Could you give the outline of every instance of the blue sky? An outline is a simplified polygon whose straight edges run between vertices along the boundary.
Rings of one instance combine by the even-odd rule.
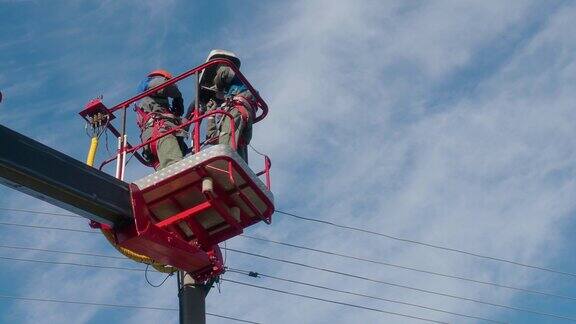
[[[0,107],[0,123],[83,161],[88,144],[78,112],[89,99],[102,94],[109,107],[134,94],[136,85],[149,70],[162,67],[177,73],[201,63],[212,48],[228,48],[242,56],[244,72],[270,105],[270,117],[255,126],[253,144],[273,159],[273,186],[278,209],[443,245],[576,273],[576,264],[573,260],[576,158],[575,98],[576,42],[573,36],[576,7],[572,2],[506,1],[218,1],[0,1],[0,89],[5,95]],[[445,273],[576,297],[575,279],[300,222],[277,213],[271,226],[260,224],[248,230],[249,234]],[[159,288],[149,287],[139,273],[0,261],[0,293],[84,301],[177,307],[175,280]],[[576,303],[367,264],[236,238],[227,243],[232,247],[437,291],[556,314],[576,317]],[[223,283],[220,292],[212,291],[207,300],[207,311],[267,323],[415,323],[420,322]],[[226,262],[231,266],[514,323],[561,323],[553,319],[394,288],[229,253]],[[0,323],[177,323],[176,313],[6,301],[0,300]],[[99,235],[0,226],[0,244],[115,254]],[[266,280],[226,274],[226,278],[454,323],[475,323],[458,317]],[[0,211],[0,221],[88,229],[86,222],[65,218]],[[129,262],[0,249],[0,256],[137,267]],[[6,188],[0,188],[0,207],[53,211],[58,209]],[[131,162],[127,180],[136,179],[152,171]],[[193,96],[191,83],[179,84],[187,103]],[[138,134],[131,119],[130,137],[135,142]],[[231,323],[224,319],[209,318],[209,323]],[[107,155],[103,144],[98,159]]]

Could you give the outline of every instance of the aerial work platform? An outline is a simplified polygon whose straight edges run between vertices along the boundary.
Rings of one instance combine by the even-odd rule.
[[[234,118],[227,109],[200,111],[197,98],[193,116],[187,121],[138,145],[131,145],[128,141],[126,124],[128,108],[139,100],[190,76],[196,76],[196,90],[200,89],[200,73],[207,69],[213,70],[222,65],[229,66],[255,97],[256,107],[255,124],[268,114],[268,107],[257,92],[244,77],[233,62],[224,58],[216,58],[108,109],[100,99],[91,100],[80,113],[93,133],[91,145],[86,164],[0,125],[0,183],[66,209],[91,220],[91,227],[101,229],[106,238],[122,253],[133,260],[151,265],[159,271],[172,272],[177,269],[186,271],[198,282],[203,282],[222,274],[225,268],[218,244],[242,233],[245,228],[262,221],[269,224],[274,210],[274,202],[270,180],[270,159],[264,155],[264,170],[255,173],[236,152],[236,142],[234,138],[227,144],[210,145],[200,142],[200,123],[206,117],[219,117],[230,122],[230,133],[235,134]],[[192,133],[192,154],[165,168],[133,182],[124,181],[125,170],[130,154],[147,167],[151,165],[139,151],[152,142],[178,131],[189,129]],[[104,160],[98,169],[92,167],[100,135],[109,130],[118,138],[118,149],[115,155]],[[102,172],[102,168],[113,161],[117,162],[115,177]],[[121,119],[120,131],[111,123]],[[121,118],[116,119],[115,111],[122,112]]]
[[[254,112],[253,124],[261,121],[268,114],[268,106],[239,70],[239,64],[228,52],[210,56],[205,63],[175,77],[169,77],[162,83],[108,109],[100,99],[91,100],[80,114],[94,132],[87,162],[92,165],[98,140],[103,130],[109,130],[118,138],[118,150],[115,155],[104,160],[100,165],[100,169],[112,162],[116,161],[116,178],[123,180],[129,153],[146,166],[153,166],[139,152],[166,136],[185,130],[191,131],[191,155],[129,185],[134,226],[110,229],[105,226],[100,226],[109,240],[120,252],[136,261],[152,264],[159,272],[174,267],[188,272],[199,282],[213,278],[225,271],[218,244],[242,233],[245,228],[261,221],[269,224],[274,210],[273,196],[270,190],[270,159],[264,154],[264,169],[256,174],[237,153],[237,139],[232,137],[229,143],[212,144],[219,138],[213,138],[200,142],[201,122],[207,118],[229,124],[229,132],[236,135],[234,118],[230,110],[241,99],[229,98],[217,108],[205,109],[209,97],[215,95],[216,88],[209,86],[210,75],[223,65],[229,67],[254,98],[252,105]],[[193,113],[186,121],[156,135],[145,142],[133,146],[127,141],[126,115],[130,105],[135,105],[134,109],[138,110],[138,101],[182,80],[196,75],[196,96]],[[118,119],[122,121],[120,131],[113,126],[112,121]],[[122,113],[120,119],[113,114],[118,111]]]
[[[221,144],[203,150],[161,170],[134,182],[130,186],[136,232],[133,228],[116,230],[118,244],[135,252],[145,254],[157,261],[165,263],[198,275],[208,275],[213,271],[210,259],[215,263],[218,253],[214,247],[219,243],[242,233],[244,228],[261,221],[269,223],[274,209],[272,193],[266,186],[230,146]]]
[[[240,233],[242,229],[262,220],[270,224],[270,217],[273,211],[273,195],[240,157],[229,145],[220,144],[206,149],[188,157],[162,170],[134,182],[138,188],[152,216],[159,221],[159,226],[164,228],[178,224],[178,230],[188,240],[197,239],[203,247],[216,244]]]

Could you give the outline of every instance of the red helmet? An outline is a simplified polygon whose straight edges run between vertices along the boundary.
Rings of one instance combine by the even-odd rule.
[[[161,69],[156,69],[158,70],[154,70],[149,73],[148,76],[149,77],[161,76],[167,79],[171,79],[173,77],[171,73],[165,70]]]

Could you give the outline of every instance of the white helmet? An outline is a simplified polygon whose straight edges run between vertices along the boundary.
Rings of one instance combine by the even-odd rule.
[[[213,49],[209,54],[206,60],[206,62],[207,62],[213,59],[219,58],[223,58],[228,59],[234,63],[239,69],[241,65],[241,63],[240,59],[236,56],[236,54],[230,51],[219,49]]]
[[[201,72],[199,81],[200,85],[200,102],[206,102],[209,97],[213,96],[216,89],[214,82],[214,79],[218,70],[221,65],[216,65],[205,69]],[[205,61],[207,62],[214,59],[220,58],[224,58],[229,60],[239,69],[241,65],[241,62],[234,52],[226,50],[220,49],[212,49]]]

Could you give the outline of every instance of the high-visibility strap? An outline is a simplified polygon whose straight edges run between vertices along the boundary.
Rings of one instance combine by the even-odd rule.
[[[152,154],[153,158],[152,162],[154,169],[157,169],[160,163],[159,161],[158,154],[158,140],[157,140],[150,142],[150,150]],[[152,128],[151,138],[155,138],[161,134],[161,130],[164,126],[165,121],[162,119],[155,119]]]
[[[243,120],[247,123],[250,118],[250,113],[248,109],[252,110],[253,108],[253,104],[243,96],[236,96],[233,98],[233,102],[238,103],[234,105],[235,110],[237,108],[241,115]]]

